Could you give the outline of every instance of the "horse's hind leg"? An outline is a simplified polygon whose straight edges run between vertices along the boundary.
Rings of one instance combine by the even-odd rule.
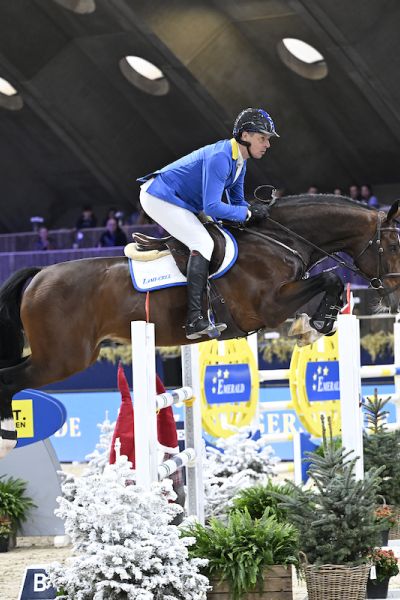
[[[12,399],[15,394],[22,389],[31,388],[37,389],[47,384],[64,379],[71,375],[88,367],[96,360],[99,352],[99,346],[92,348],[82,341],[80,345],[78,341],[68,358],[63,356],[63,351],[67,352],[65,347],[61,353],[55,352],[55,348],[43,356],[39,354],[40,360],[32,355],[16,366],[0,369],[0,459],[16,446],[17,438],[12,409]]]

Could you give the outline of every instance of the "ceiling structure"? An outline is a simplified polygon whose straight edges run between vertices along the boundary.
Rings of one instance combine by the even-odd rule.
[[[51,227],[72,226],[84,204],[91,203],[101,219],[112,204],[132,213],[140,191],[135,179],[200,146],[230,136],[233,119],[242,108],[259,105],[271,113],[281,138],[274,139],[267,157],[248,166],[248,193],[257,185],[266,183],[285,188],[290,194],[304,191],[313,183],[326,192],[337,186],[345,188],[352,182],[369,182],[375,186],[400,184],[400,58],[398,35],[400,24],[400,4],[395,0],[336,0],[134,0],[15,0],[0,4],[0,76],[14,87],[18,95],[8,97],[0,94],[1,232],[30,229],[29,217],[41,214]],[[324,57],[327,75],[321,79],[308,79],[288,68],[282,60],[282,38],[298,38],[314,46]],[[134,55],[148,60],[162,70],[166,81],[163,95],[154,95],[136,87],[124,76],[123,58]]]

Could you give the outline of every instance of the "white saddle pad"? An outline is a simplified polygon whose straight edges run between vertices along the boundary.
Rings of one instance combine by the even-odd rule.
[[[173,286],[186,285],[187,279],[179,270],[172,255],[168,255],[152,261],[140,261],[129,259],[129,264],[132,281],[136,290],[143,292],[160,289]],[[216,273],[210,276],[210,279],[218,278],[225,274],[233,265],[236,261],[238,253],[237,243],[233,236],[226,229],[221,229],[226,239],[225,257],[220,267]]]

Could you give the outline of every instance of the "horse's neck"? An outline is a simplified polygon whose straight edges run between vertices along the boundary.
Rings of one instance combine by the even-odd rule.
[[[357,207],[330,206],[322,205],[320,211],[316,206],[294,209],[289,213],[285,208],[280,209],[273,217],[287,227],[324,250],[330,252],[344,251],[353,256],[359,253],[372,237],[376,228],[376,213],[372,211],[361,210]]]

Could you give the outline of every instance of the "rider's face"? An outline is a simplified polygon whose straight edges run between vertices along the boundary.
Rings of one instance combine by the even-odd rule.
[[[270,147],[270,136],[265,134],[248,132],[244,131],[242,135],[242,139],[251,143],[251,154],[253,158],[259,159],[263,157],[265,153]]]

